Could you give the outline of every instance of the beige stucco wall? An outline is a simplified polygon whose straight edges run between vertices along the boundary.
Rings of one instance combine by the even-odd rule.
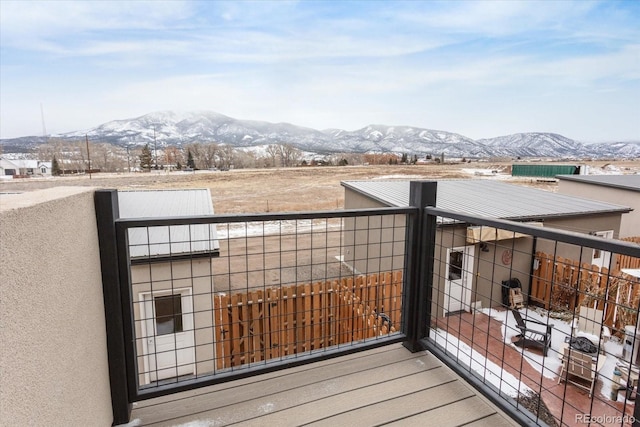
[[[631,237],[640,235],[640,192],[615,188],[611,187],[567,180],[559,179],[558,192],[562,194],[572,195],[591,199],[630,207],[635,210],[622,215],[619,232],[613,236],[617,238]]]
[[[59,187],[17,195],[0,197],[0,424],[10,426],[44,425],[51,426],[108,426],[113,424],[108,370],[104,309],[93,188]]]

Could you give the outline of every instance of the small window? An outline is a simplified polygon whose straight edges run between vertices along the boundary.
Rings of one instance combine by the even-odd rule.
[[[173,333],[183,332],[182,316],[181,297],[180,293],[168,296],[154,297],[155,306],[156,322],[157,335],[175,334]]]
[[[457,251],[451,250],[449,257],[449,275],[448,280],[457,280],[461,279],[463,263],[463,251]]]

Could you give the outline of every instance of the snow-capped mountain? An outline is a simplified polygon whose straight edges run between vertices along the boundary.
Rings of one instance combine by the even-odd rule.
[[[542,157],[558,157],[571,158],[582,157],[586,154],[585,146],[578,142],[558,134],[552,133],[545,133],[533,132],[531,133],[520,133],[487,139],[481,139],[477,141],[486,146],[490,147],[492,153],[499,156]]]
[[[626,158],[640,158],[640,141],[634,141],[632,142],[620,142],[600,143],[592,144],[585,146],[591,151],[600,153],[602,158],[611,158],[615,157]]]
[[[91,129],[50,136],[63,141],[84,140],[86,134],[92,142],[105,142],[121,146],[140,146],[146,144],[155,144],[159,147],[168,146],[182,146],[192,143],[215,142],[240,147],[254,147],[272,144],[290,144],[306,152],[323,154],[345,152],[390,152],[423,155],[427,154],[474,158],[503,157],[594,158],[640,158],[640,143],[614,143],[586,145],[555,133],[521,133],[487,139],[474,140],[456,133],[406,126],[371,125],[355,131],[337,129],[317,130],[290,124],[236,119],[218,113],[206,111],[180,113],[168,111],[150,113],[136,118],[112,121]],[[24,152],[44,142],[44,137],[24,137],[0,140],[4,152]]]

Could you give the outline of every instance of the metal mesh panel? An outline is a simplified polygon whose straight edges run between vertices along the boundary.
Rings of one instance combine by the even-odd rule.
[[[319,214],[299,216],[295,214],[241,217],[228,220],[218,217],[173,223],[169,220],[131,221],[127,229],[130,287],[128,291],[133,322],[132,347],[135,354],[138,390],[147,391],[229,375],[252,368],[288,363],[292,360],[396,337],[402,332],[402,293],[405,264],[405,236],[406,214],[333,214],[326,216]]]
[[[619,246],[614,240],[595,240],[590,236],[568,238],[561,233],[551,239],[531,226],[529,232],[489,225],[476,217],[476,224],[459,217],[438,217],[440,225],[436,234],[430,326],[428,342],[459,367],[464,374],[497,393],[505,405],[510,405],[531,422],[543,425],[573,425],[595,423],[610,425],[630,425],[633,420],[638,361],[636,336],[640,290],[640,271],[625,268],[619,261],[631,260],[629,248]],[[585,341],[593,344],[590,349],[578,344]]]

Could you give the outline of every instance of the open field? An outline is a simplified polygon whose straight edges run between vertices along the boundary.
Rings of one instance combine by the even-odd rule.
[[[93,174],[90,180],[88,175],[68,177],[35,178],[0,181],[0,192],[20,192],[60,186],[88,186],[119,189],[210,188],[215,210],[217,214],[276,212],[341,209],[344,201],[344,191],[339,182],[348,180],[391,179],[417,180],[466,178],[481,179],[498,179],[554,191],[556,184],[525,178],[511,178],[508,173],[511,163],[475,163],[460,164],[347,166],[343,167],[308,167],[265,169],[243,169],[220,172],[199,171],[195,172],[164,172],[113,174]],[[592,170],[601,168],[605,165],[612,165],[626,173],[640,172],[640,160],[633,162],[588,162]],[[490,174],[494,170],[506,172],[498,174]]]

